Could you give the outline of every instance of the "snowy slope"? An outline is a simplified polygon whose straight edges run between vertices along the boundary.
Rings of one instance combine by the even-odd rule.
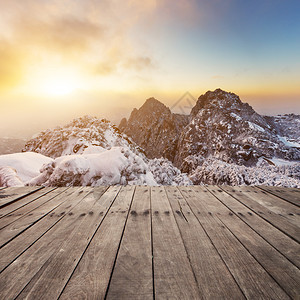
[[[4,167],[0,171],[0,185],[9,186],[26,184],[31,185],[60,186],[73,186],[77,185],[90,186],[122,184],[137,185],[173,185],[177,184],[184,185],[192,184],[189,178],[172,165],[167,159],[157,160],[149,160],[144,154],[142,149],[133,142],[115,126],[108,121],[86,116],[74,120],[65,126],[47,130],[37,135],[28,142],[23,151],[34,151],[39,153],[29,152],[0,156],[0,166]]]
[[[208,92],[200,97],[191,112],[191,121],[184,129],[179,141],[178,147],[178,151],[174,160],[175,165],[184,171],[185,160],[189,155],[203,156],[203,158],[213,157],[222,161],[247,166],[255,166],[260,157],[265,157],[269,158],[276,157],[288,160],[300,160],[300,147],[296,142],[292,142],[281,136],[281,132],[279,126],[275,126],[269,119],[256,113],[247,103],[243,103],[237,95],[218,89],[212,92]]]
[[[16,153],[12,154],[0,155],[0,168],[9,167],[15,170],[18,177],[24,183],[40,174],[40,170],[44,164],[52,163],[53,159],[52,159],[40,154],[31,152],[25,153]],[[0,181],[1,183],[1,178]]]
[[[236,185],[265,185],[289,187],[293,187],[300,188],[300,163],[295,163],[291,165],[271,166],[267,164],[261,165],[262,166],[247,167],[239,165],[227,163],[213,158],[209,158],[204,161],[202,165],[197,166],[194,170],[190,172],[190,178],[194,184],[210,184],[217,185],[215,184]]]
[[[85,116],[80,118],[75,119],[68,124],[62,127],[57,127],[53,129],[49,129],[38,134],[27,142],[23,150],[25,152],[30,151],[39,153],[54,158],[65,155],[78,154],[84,154],[99,153],[113,147],[126,147],[136,153],[142,151],[139,147],[128,138],[125,134],[121,133],[117,127],[106,120],[88,116]]]
[[[293,114],[273,117],[267,117],[259,114],[248,104],[243,102],[236,94],[217,89],[213,91],[209,91],[199,97],[189,116],[183,116],[184,122],[174,121],[174,116],[168,108],[157,100],[152,98],[147,100],[139,110],[134,109],[128,121],[123,119],[119,128],[131,137],[137,144],[145,149],[145,153],[149,153],[154,157],[167,157],[182,172],[186,172],[191,180],[196,184],[208,182],[201,175],[205,170],[209,170],[211,176],[210,183],[219,184],[222,180],[231,184],[238,184],[242,181],[232,179],[226,180],[224,176],[220,176],[221,180],[214,176],[221,165],[224,167],[224,171],[231,179],[231,173],[237,171],[246,172],[248,167],[261,168],[261,173],[259,178],[263,178],[263,174],[270,176],[270,180],[259,179],[266,184],[275,184],[272,179],[280,169],[268,169],[280,162],[290,162],[294,169],[289,176],[297,180],[297,166],[300,162],[300,117]],[[247,184],[257,184],[253,177],[243,180]],[[213,161],[216,169],[207,167],[207,161]],[[283,182],[294,185],[296,183],[282,178]],[[267,164],[257,164],[262,160]],[[275,183],[279,184],[280,179]],[[179,116],[175,116],[178,121]],[[202,165],[206,168],[201,169]]]

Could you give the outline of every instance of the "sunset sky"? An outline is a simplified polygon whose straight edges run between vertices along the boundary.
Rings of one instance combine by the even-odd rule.
[[[208,90],[213,90],[219,87],[237,94],[262,114],[300,113],[300,0],[294,0],[156,0],[21,0],[0,0],[0,136],[44,128],[67,122],[74,117],[89,114],[110,119],[116,122],[122,116],[127,116],[133,107],[139,107],[148,98],[153,96],[171,107],[187,90],[196,98]]]

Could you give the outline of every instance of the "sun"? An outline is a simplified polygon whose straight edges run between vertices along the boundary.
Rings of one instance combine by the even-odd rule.
[[[76,78],[68,77],[69,78],[58,76],[60,77],[46,78],[41,84],[41,88],[42,92],[49,96],[63,96],[68,95],[74,92],[78,87],[78,85],[75,79]]]
[[[73,68],[53,67],[45,67],[40,69],[33,73],[33,76],[31,76],[31,90],[38,94],[42,96],[53,98],[59,98],[73,94],[76,90],[80,90],[82,87],[83,80],[80,75],[79,71]]]

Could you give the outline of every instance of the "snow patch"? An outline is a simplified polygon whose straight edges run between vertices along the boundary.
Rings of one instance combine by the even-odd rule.
[[[287,147],[293,147],[300,148],[300,143],[294,142],[288,140],[287,137],[283,137],[278,135],[279,140],[284,143]]]
[[[40,170],[44,164],[49,164],[54,160],[41,154],[32,152],[26,152],[24,153],[18,153],[2,155],[0,157],[0,167],[9,167],[15,169],[18,176],[22,182],[26,182],[39,175],[40,174]]]
[[[265,129],[258,125],[249,121],[247,121],[248,124],[251,129],[254,130],[262,132],[265,132]]]
[[[234,113],[230,113],[231,117],[235,118],[237,121],[241,121],[243,119],[241,117]]]

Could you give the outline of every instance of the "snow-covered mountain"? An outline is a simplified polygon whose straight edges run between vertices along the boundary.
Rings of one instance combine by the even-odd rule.
[[[208,183],[200,173],[208,160],[215,166],[219,164],[229,172],[230,166],[239,172],[247,172],[246,167],[257,167],[263,171],[259,178],[261,184],[267,184],[267,178],[263,178],[280,171],[268,169],[273,166],[285,164],[292,162],[290,168],[294,169],[300,159],[300,116],[290,115],[271,117],[263,116],[254,111],[250,105],[242,102],[236,94],[217,89],[213,91],[209,91],[199,97],[189,116],[183,116],[172,114],[170,110],[156,99],[148,99],[139,110],[134,109],[128,121],[122,120],[119,128],[127,134],[148,153],[155,157],[167,157],[183,172],[187,172],[195,184]],[[257,180],[253,177],[243,180],[223,179],[223,183],[240,184],[257,184]],[[209,183],[222,183],[220,179],[210,180]],[[292,178],[294,175],[281,174]],[[291,170],[291,174],[298,173]],[[210,169],[212,176],[214,172]],[[275,183],[279,184],[280,180]]]
[[[293,114],[268,117],[257,114],[249,104],[243,103],[237,95],[218,89],[200,96],[190,115],[173,114],[170,109],[154,98],[148,99],[141,108],[133,110],[128,121],[124,117],[118,128],[107,120],[86,116],[76,119],[64,126],[46,130],[38,134],[26,143],[22,153],[17,153],[0,156],[0,186],[29,185],[61,186],[88,185],[92,186],[118,184],[153,185],[225,184],[236,185],[251,185],[258,184],[300,187],[300,117]]]
[[[187,176],[183,174],[166,159],[150,160],[145,156],[141,148],[133,142],[114,125],[106,120],[86,116],[74,120],[65,126],[47,130],[40,133],[27,142],[24,149],[24,153],[18,153],[0,156],[0,186],[25,185],[66,186],[73,186],[78,185],[91,186],[121,184],[148,185],[188,185],[192,183]]]
[[[179,139],[178,150],[174,159],[175,165],[186,170],[185,159],[189,156],[201,156],[205,158],[212,157],[219,160],[230,163],[247,166],[255,166],[260,158],[264,157],[268,159],[275,157],[288,160],[300,160],[300,145],[296,142],[291,142],[279,125],[275,126],[271,119],[260,115],[254,111],[252,107],[247,103],[243,103],[237,95],[217,89],[213,92],[208,92],[200,97],[191,112],[189,124],[184,129]]]
[[[140,147],[124,134],[114,125],[107,120],[89,116],[85,116],[76,119],[64,126],[46,130],[36,135],[26,143],[23,152],[28,152],[28,151],[40,153],[46,156],[54,158],[65,155],[78,154],[89,154],[102,152],[102,151],[111,149],[113,147],[124,147],[129,149],[135,153],[139,153],[144,152]]]

